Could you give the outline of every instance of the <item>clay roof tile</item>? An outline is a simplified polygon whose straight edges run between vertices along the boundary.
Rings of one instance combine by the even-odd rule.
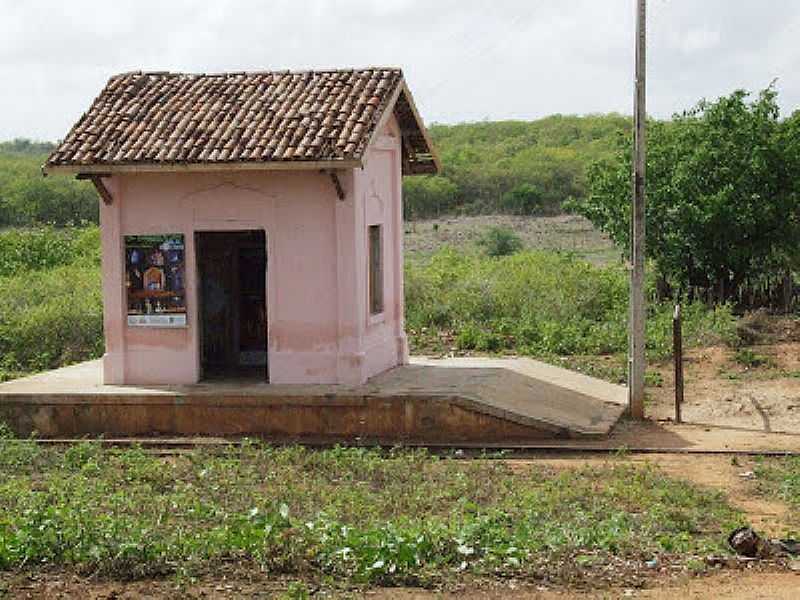
[[[345,159],[359,160],[390,101],[403,83],[402,71],[392,68],[324,71],[239,73],[218,74],[126,73],[112,77],[85,115],[77,123],[49,158],[46,166],[194,163],[213,163],[219,161],[259,162],[274,160],[327,161]],[[414,113],[404,106],[405,127],[422,128]],[[412,155],[432,156],[423,134],[413,138],[422,142]],[[399,120],[398,108],[393,108]]]

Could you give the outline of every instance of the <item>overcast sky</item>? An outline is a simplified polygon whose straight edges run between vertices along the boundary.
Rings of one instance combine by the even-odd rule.
[[[62,138],[113,73],[140,69],[203,72],[387,65],[402,67],[425,121],[450,123],[488,119],[531,119],[554,113],[632,112],[634,0],[106,0],[0,0],[0,140],[21,136],[47,140]],[[714,98],[738,88],[760,90],[776,79],[785,115],[800,107],[800,0],[649,0],[648,110],[660,118],[692,106],[700,97]]]

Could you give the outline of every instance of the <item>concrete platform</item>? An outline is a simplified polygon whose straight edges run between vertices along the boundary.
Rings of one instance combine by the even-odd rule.
[[[0,384],[0,417],[22,436],[34,431],[41,437],[118,436],[258,436],[279,441],[418,443],[502,443],[562,438],[595,438],[607,436],[625,410],[626,388],[525,358],[508,359],[460,358],[446,360],[414,358],[411,363],[377,376],[362,386],[318,385],[272,385],[259,382],[217,381],[185,386],[103,386],[100,361],[92,361]]]

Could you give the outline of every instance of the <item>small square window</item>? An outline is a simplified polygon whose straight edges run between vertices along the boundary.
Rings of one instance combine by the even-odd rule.
[[[368,244],[369,242],[369,306],[370,314],[374,315],[382,313],[384,309],[383,290],[383,272],[382,229],[381,225],[371,225],[369,228]]]

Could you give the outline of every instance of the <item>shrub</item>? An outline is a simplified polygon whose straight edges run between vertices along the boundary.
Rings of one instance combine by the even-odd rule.
[[[541,212],[543,200],[540,190],[535,186],[524,182],[501,196],[500,209],[504,212],[517,215],[533,215]]]
[[[100,289],[100,250],[99,227],[92,226],[81,228],[64,228],[43,227],[32,229],[16,229],[0,232],[0,381],[34,371],[58,367],[74,362],[97,357],[102,353],[102,307]]]
[[[771,361],[770,361],[769,357],[759,354],[748,348],[741,348],[734,354],[734,360],[739,364],[747,368],[757,368],[769,365]]]
[[[86,265],[100,265],[99,228],[95,226],[90,227],[58,229],[51,227],[43,227],[28,229],[11,229],[0,233],[0,277],[14,275],[27,271],[48,269],[73,263],[78,261]]]
[[[513,254],[522,250],[523,246],[521,238],[513,231],[509,229],[501,227],[490,227],[478,241],[478,245],[482,247],[484,251],[487,255],[492,257],[507,256]]]
[[[12,277],[0,278],[0,371],[18,373],[48,369],[101,356],[103,347],[102,324],[102,306],[99,268],[74,264],[43,271],[26,271]]]
[[[626,351],[627,345],[628,279],[622,266],[598,267],[568,254],[537,251],[527,251],[495,258],[461,254],[448,247],[424,261],[409,261],[406,266],[406,322],[412,345],[418,352],[433,340],[447,339],[449,336],[430,336],[431,331],[450,332],[458,349],[496,352],[505,350],[532,355],[609,354]],[[709,344],[729,341],[735,338],[734,319],[727,304],[711,309],[698,302],[684,304],[684,335],[687,345]],[[650,302],[646,346],[651,357],[666,357],[671,350],[672,304]]]
[[[441,176],[422,176],[406,178],[403,183],[404,204],[406,218],[410,220],[429,217],[437,217],[444,213],[452,212],[458,193],[458,187],[445,177]]]

